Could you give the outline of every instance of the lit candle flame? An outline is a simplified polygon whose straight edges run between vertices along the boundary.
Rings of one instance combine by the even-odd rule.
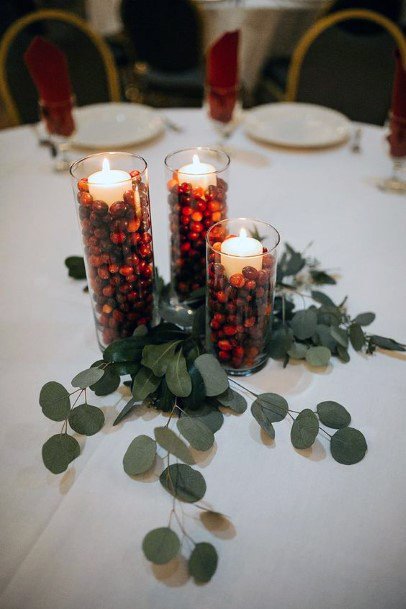
[[[248,234],[247,236],[247,231],[246,229],[242,227],[240,230],[239,237],[243,238],[247,238]]]
[[[193,157],[193,165],[196,166],[200,165],[200,160],[198,154],[194,154]]]

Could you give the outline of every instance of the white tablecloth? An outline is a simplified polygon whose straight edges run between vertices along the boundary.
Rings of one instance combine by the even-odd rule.
[[[241,51],[241,78],[246,90],[252,91],[257,82],[266,57],[290,55],[300,37],[313,22],[328,0],[239,0],[223,0],[222,2],[208,1],[196,2],[201,14],[203,26],[203,44],[205,49],[225,31],[240,28],[242,32]],[[87,0],[87,11],[91,26],[104,35],[114,34],[122,29],[119,12],[119,0]]]
[[[82,252],[68,175],[52,174],[47,150],[38,147],[28,126],[0,132],[1,174],[1,312],[0,539],[0,609],[320,609],[401,609],[405,606],[406,546],[405,356],[380,354],[370,357],[354,354],[348,366],[336,361],[324,372],[314,374],[301,364],[283,367],[272,360],[264,370],[245,381],[249,387],[285,394],[294,410],[313,406],[321,400],[334,399],[347,406],[353,416],[353,425],[364,432],[370,449],[362,462],[349,468],[333,461],[323,438],[306,457],[296,452],[290,444],[288,420],[277,425],[276,443],[264,446],[252,415],[228,416],[217,437],[215,454],[201,464],[208,486],[205,501],[231,518],[232,528],[214,535],[204,529],[193,506],[185,506],[187,527],[195,539],[213,542],[221,560],[211,584],[197,587],[187,576],[184,561],[169,567],[152,567],[143,556],[140,545],[147,531],[166,524],[172,501],[159,484],[135,482],[122,471],[122,457],[132,438],[141,433],[149,433],[162,419],[144,413],[113,429],[110,424],[124,403],[119,394],[93,400],[106,408],[107,429],[84,442],[83,454],[64,475],[52,476],[41,463],[41,444],[60,427],[43,417],[37,400],[41,385],[52,378],[68,385],[74,374],[99,358],[89,300],[80,283],[68,279],[63,263],[65,256]],[[390,171],[379,127],[365,127],[361,155],[351,154],[347,146],[316,153],[285,152],[255,144],[238,131],[230,142],[238,151],[231,165],[230,216],[248,215],[270,221],[293,246],[303,248],[313,239],[311,251],[328,268],[340,269],[343,279],[327,292],[337,301],[348,294],[350,313],[375,310],[374,332],[406,340],[405,236],[406,200],[400,196],[383,194],[370,181]],[[169,133],[139,149],[149,162],[156,261],[162,271],[168,272],[167,209],[163,171],[164,154],[180,147],[213,143],[215,135],[198,110],[167,111],[168,116],[187,127],[183,134]]]

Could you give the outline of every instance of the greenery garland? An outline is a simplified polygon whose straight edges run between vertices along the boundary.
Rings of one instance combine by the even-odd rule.
[[[39,401],[45,416],[62,424],[61,430],[46,441],[42,449],[43,464],[54,474],[62,473],[80,453],[79,442],[67,432],[69,427],[78,434],[90,436],[100,431],[105,421],[102,410],[88,403],[88,391],[100,396],[112,394],[121,384],[121,377],[129,375],[130,379],[123,382],[131,391],[131,397],[114,421],[116,426],[142,405],[166,412],[166,424],[154,428],[154,438],[142,434],[134,438],[123,457],[123,469],[131,478],[143,475],[154,467],[158,445],[167,465],[159,476],[160,485],[173,497],[168,525],[152,530],[145,536],[142,547],[146,558],[156,564],[165,564],[180,552],[181,543],[191,544],[188,569],[197,582],[208,582],[216,571],[218,558],[215,546],[206,542],[196,543],[186,530],[179,514],[179,502],[193,503],[204,512],[206,519],[222,522],[226,517],[199,504],[206,491],[206,483],[202,474],[192,467],[195,463],[192,450],[207,451],[213,446],[215,433],[221,428],[224,420],[222,409],[230,409],[240,415],[247,409],[247,397],[252,400],[251,413],[265,434],[274,439],[275,425],[288,417],[292,421],[291,444],[298,450],[311,448],[320,432],[329,442],[331,455],[338,463],[350,465],[362,460],[367,450],[367,443],[362,433],[350,426],[351,416],[346,408],[334,401],[325,401],[299,412],[291,409],[285,398],[275,393],[256,394],[228,377],[216,359],[205,351],[202,339],[204,332],[204,305],[199,306],[201,294],[196,294],[196,310],[192,332],[186,332],[176,325],[164,322],[149,330],[144,326],[138,327],[132,337],[116,341],[107,347],[101,360],[94,362],[90,368],[79,373],[72,379],[72,392],[56,381],[47,382],[41,389]],[[335,278],[320,268],[320,264],[287,246],[279,264],[272,336],[269,342],[270,357],[282,360],[285,367],[292,358],[305,360],[312,366],[326,366],[334,355],[344,362],[349,362],[349,343],[356,350],[372,354],[378,347],[395,351],[406,351],[406,346],[392,339],[368,333],[363,329],[374,321],[375,315],[369,312],[351,318],[346,311],[346,300],[337,305],[325,294],[315,289],[319,284],[335,284]],[[72,257],[65,261],[71,277],[83,278],[83,259]],[[309,307],[295,310],[294,295],[312,299]],[[174,528],[179,529],[183,536],[182,542]]]

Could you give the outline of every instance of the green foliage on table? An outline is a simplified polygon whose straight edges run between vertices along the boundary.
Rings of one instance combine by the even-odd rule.
[[[112,425],[120,425],[141,407],[161,411],[165,421],[154,428],[154,438],[141,434],[134,438],[123,455],[123,467],[128,476],[155,476],[157,466],[162,470],[157,478],[165,491],[171,496],[172,506],[168,525],[149,532],[143,540],[143,551],[147,559],[156,564],[165,564],[178,555],[186,539],[192,546],[188,562],[189,573],[199,584],[209,581],[216,571],[218,559],[216,548],[204,541],[195,542],[186,530],[178,511],[178,502],[193,504],[208,514],[213,513],[200,504],[206,493],[206,482],[196,463],[199,452],[211,451],[215,443],[215,435],[223,426],[225,412],[241,415],[247,410],[247,397],[252,398],[251,413],[263,432],[271,439],[275,438],[278,424],[289,421],[291,442],[296,450],[310,450],[320,435],[328,442],[333,459],[340,464],[351,465],[363,460],[367,450],[366,440],[361,432],[351,427],[351,415],[345,407],[332,400],[321,401],[313,408],[305,407],[300,411],[292,410],[284,397],[272,392],[256,394],[235,380],[229,380],[216,358],[206,352],[202,338],[205,324],[205,305],[197,306],[204,293],[201,289],[194,295],[196,302],[192,331],[186,332],[173,323],[162,323],[149,330],[143,326],[137,328],[132,337],[117,340],[107,347],[101,360],[94,362],[90,368],[77,374],[72,381],[73,390],[69,391],[57,381],[47,382],[41,390],[39,401],[44,415],[54,421],[62,423],[62,429],[46,441],[42,450],[44,464],[54,474],[62,473],[80,453],[79,443],[67,430],[91,437],[105,424],[103,411],[87,403],[87,392],[92,391],[98,396],[114,393],[122,381],[131,391],[131,395]],[[269,342],[269,353],[272,358],[282,360],[285,367],[291,360],[302,361],[313,367],[326,367],[334,356],[346,364],[350,359],[350,350],[372,354],[378,348],[394,351],[406,351],[405,345],[393,339],[367,333],[366,329],[376,318],[370,311],[351,317],[346,311],[346,298],[339,304],[315,286],[336,284],[335,276],[320,268],[319,263],[287,245],[278,266],[272,333]],[[71,276],[80,275],[71,269],[80,267],[77,260],[67,265]],[[307,297],[309,306],[296,309],[297,302],[304,302]],[[182,534],[182,543],[174,528],[178,527]]]

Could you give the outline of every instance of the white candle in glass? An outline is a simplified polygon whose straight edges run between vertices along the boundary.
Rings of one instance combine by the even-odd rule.
[[[263,247],[260,241],[248,236],[245,228],[241,228],[239,236],[230,238],[221,243],[221,264],[225,267],[225,272],[228,277],[242,272],[243,267],[250,266],[258,270],[262,269]]]
[[[201,187],[205,190],[211,185],[217,186],[217,180],[215,172],[216,170],[214,166],[210,164],[201,162],[197,153],[193,157],[193,163],[182,166],[178,171],[178,179],[179,183],[191,183],[193,188]]]
[[[89,191],[94,200],[101,200],[106,202],[109,206],[116,201],[122,200],[124,192],[132,189],[132,180],[130,174],[127,172],[122,170],[110,169],[109,161],[105,158],[103,161],[102,170],[91,174],[88,179]]]

